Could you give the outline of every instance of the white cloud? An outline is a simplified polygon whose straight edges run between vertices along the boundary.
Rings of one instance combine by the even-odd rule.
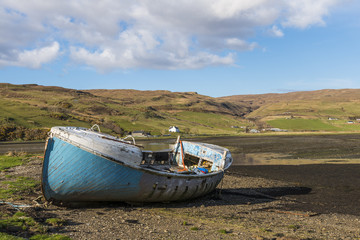
[[[329,14],[329,9],[339,3],[339,0],[293,0],[287,1],[286,16],[284,20],[283,18],[282,24],[283,26],[292,27],[304,28],[308,27],[312,25],[325,25],[323,17]]]
[[[280,29],[275,25],[273,26],[272,27],[272,28],[268,30],[268,34],[271,36],[278,37],[283,37],[284,35],[283,31]]]
[[[340,0],[244,0],[240,1],[226,0],[200,0],[196,1],[180,0],[176,1],[160,0],[153,1],[125,0],[120,1],[112,0],[97,1],[93,0],[29,0],[25,1],[9,0],[2,0],[0,4],[0,66],[13,65],[39,68],[43,64],[54,60],[59,54],[59,42],[62,43],[61,47],[74,61],[91,66],[101,71],[105,71],[114,69],[141,68],[175,69],[184,68],[199,68],[211,65],[230,65],[235,63],[238,51],[250,51],[262,44],[248,40],[255,36],[257,30],[262,28],[267,29],[270,35],[283,38],[285,28],[305,28],[315,25],[325,25],[324,18]],[[44,42],[57,42],[51,46],[37,49],[32,46],[44,46]],[[32,61],[28,60],[36,55],[38,59]]]
[[[256,46],[257,48],[257,43],[253,42],[252,43],[248,43],[245,41],[241,39],[235,38],[228,38],[230,39],[226,39],[226,45],[231,49],[233,49],[242,51],[249,50],[253,50]]]
[[[54,42],[52,45],[44,47],[31,50],[25,50],[21,52],[14,50],[12,54],[11,58],[4,59],[0,59],[0,66],[18,66],[22,67],[35,68],[33,69],[39,68],[44,64],[53,61],[59,54],[60,47],[58,42]]]

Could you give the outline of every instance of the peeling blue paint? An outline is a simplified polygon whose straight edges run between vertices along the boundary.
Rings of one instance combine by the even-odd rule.
[[[139,183],[143,174],[142,172],[129,168],[118,163],[93,154],[72,145],[55,137],[49,140],[44,159],[43,174],[43,190],[46,199],[53,199],[71,201],[73,196],[76,196],[76,201],[101,200],[107,199],[109,201],[130,198],[137,195],[140,190]]]

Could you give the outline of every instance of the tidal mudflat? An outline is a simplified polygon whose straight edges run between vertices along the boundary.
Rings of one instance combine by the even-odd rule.
[[[341,160],[347,159],[356,162],[359,151],[360,136],[348,135],[306,136],[291,136],[229,137],[218,139],[210,138],[200,140],[225,146],[234,152],[235,163],[218,187],[216,192],[195,200],[183,202],[131,205],[123,203],[103,203],[55,205],[44,202],[41,198],[40,185],[31,185],[28,189],[9,197],[6,201],[19,205],[26,204],[30,207],[17,208],[1,202],[0,207],[2,220],[8,219],[18,211],[24,212],[38,223],[38,228],[21,229],[2,225],[1,231],[14,236],[29,237],[42,231],[46,234],[60,234],[75,239],[229,239],[360,239],[360,195],[359,182],[360,164],[345,164]],[[21,177],[28,177],[39,183],[41,171],[41,155],[29,159],[19,166],[8,168],[0,172],[1,187],[4,189],[10,186],[5,183]],[[271,165],[259,164],[254,156],[268,156],[269,160],[277,161],[276,157],[286,156],[293,165]],[[299,161],[305,158],[315,162],[333,158],[332,163],[298,165]],[[48,224],[50,217],[62,223],[55,225]],[[252,164],[243,163],[250,155],[254,160]]]

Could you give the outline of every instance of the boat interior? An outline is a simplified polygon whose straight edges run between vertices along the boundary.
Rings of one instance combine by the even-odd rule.
[[[159,151],[151,151],[143,150],[143,158],[140,166],[145,168],[149,168],[155,170],[174,173],[189,174],[203,174],[211,172],[212,162],[201,159],[201,158],[184,153],[184,161],[179,163],[175,160],[174,153],[174,149],[166,149]]]

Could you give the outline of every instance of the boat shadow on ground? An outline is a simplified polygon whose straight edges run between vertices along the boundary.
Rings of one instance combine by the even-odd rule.
[[[82,202],[60,203],[60,205],[71,208],[116,208],[120,207],[126,209],[130,209],[133,207],[158,208],[181,208],[205,206],[205,207],[212,206],[241,205],[246,205],[257,204],[275,201],[285,196],[304,195],[310,193],[312,189],[307,187],[274,187],[272,188],[238,188],[218,189],[204,196],[190,200],[174,202],[147,203],[127,202],[128,203],[120,202]]]
[[[153,208],[157,205],[160,207],[169,207],[176,208],[189,207],[206,206],[204,207],[213,206],[240,205],[248,205],[257,204],[275,201],[285,196],[301,195],[310,193],[312,189],[307,187],[274,187],[272,188],[240,188],[236,189],[232,188],[224,189],[217,189],[213,192],[209,194],[202,197],[191,200],[186,201],[182,203],[178,202],[164,203],[152,204]]]

